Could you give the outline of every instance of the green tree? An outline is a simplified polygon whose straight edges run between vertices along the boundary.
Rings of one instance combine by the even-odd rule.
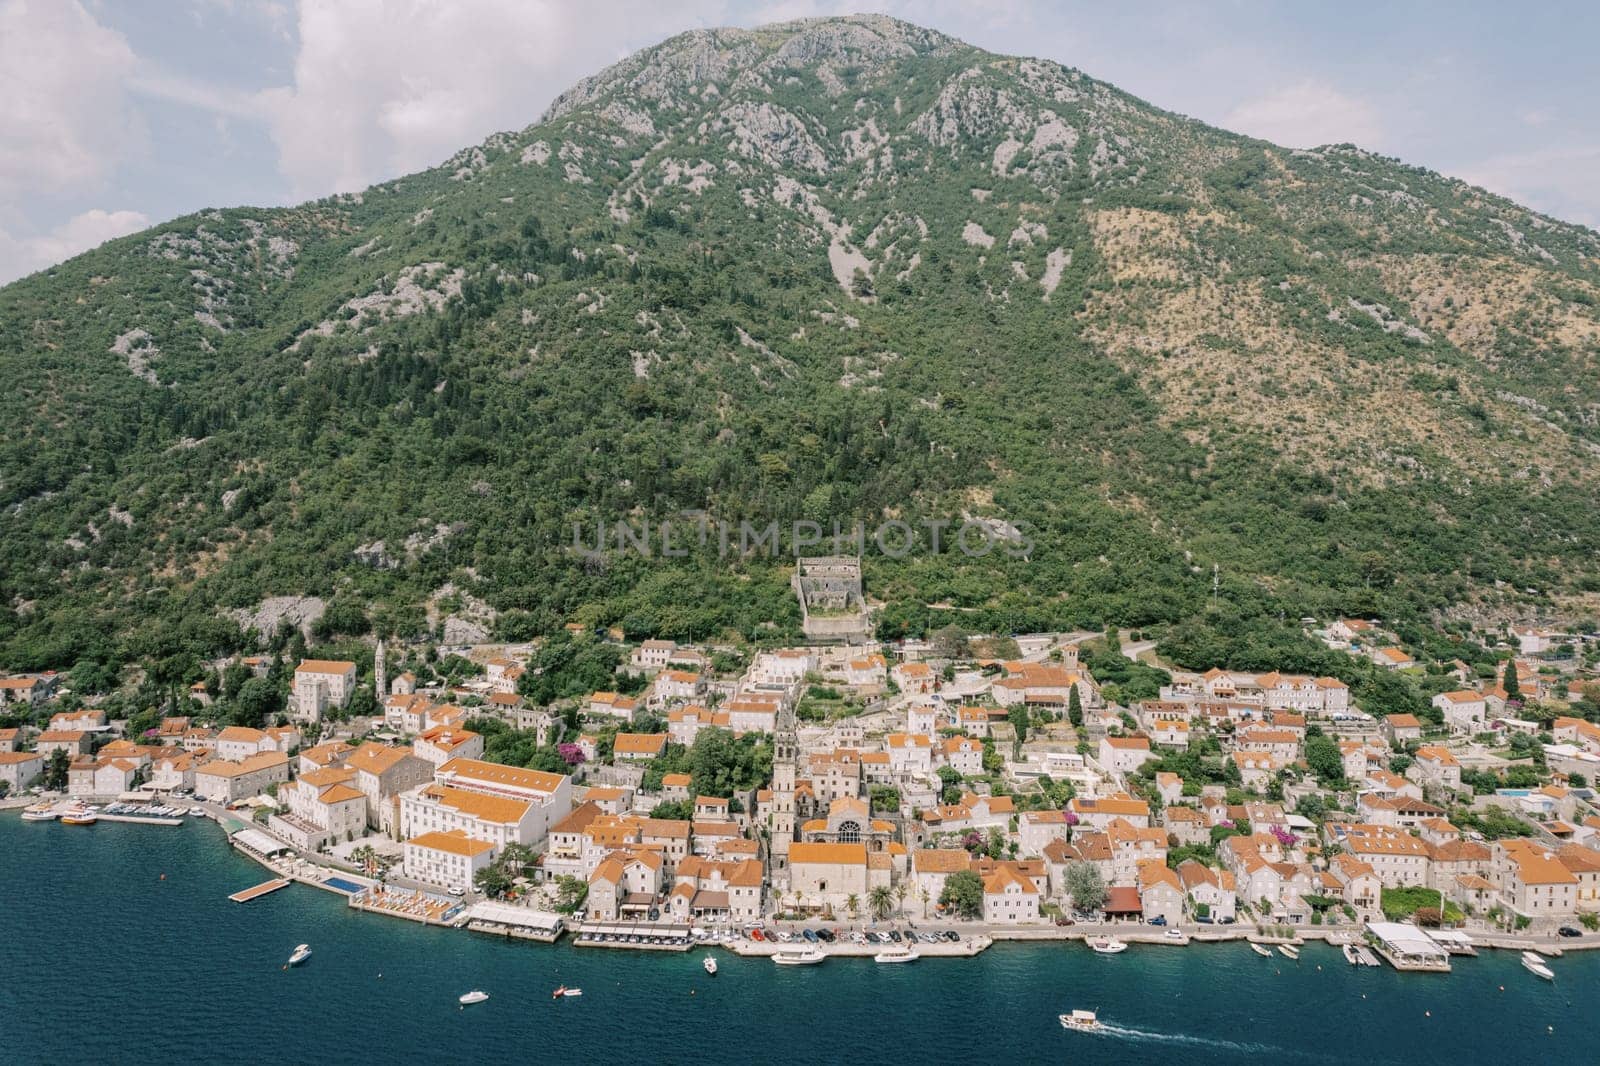
[[[491,899],[501,899],[509,892],[513,885],[512,875],[497,861],[477,871],[473,879],[474,889]]]
[[[557,887],[555,908],[559,913],[570,914],[577,912],[583,905],[588,893],[588,884],[581,879],[570,875],[561,875],[557,880]]]
[[[1098,867],[1092,863],[1080,861],[1068,865],[1064,873],[1063,885],[1074,906],[1083,912],[1098,912],[1105,906],[1108,896],[1106,885]]]
[[[64,750],[58,748],[52,751],[46,765],[43,781],[45,789],[53,791],[59,791],[67,789],[71,760]]]
[[[1507,659],[1502,676],[1502,685],[1508,701],[1521,699],[1521,695],[1515,660]]]
[[[1016,703],[1011,706],[1007,713],[1007,719],[1014,731],[1013,746],[1013,759],[1020,759],[1021,747],[1027,738],[1029,725],[1029,713],[1025,703]]]
[[[888,885],[877,885],[868,892],[868,905],[871,912],[876,919],[881,920],[886,919],[893,910],[895,900],[893,891]]]
[[[1307,765],[1320,781],[1326,784],[1339,782],[1344,779],[1343,758],[1337,742],[1327,736],[1316,725],[1308,728],[1304,746],[1304,752]]]
[[[981,879],[975,871],[961,870],[947,876],[937,903],[948,908],[962,918],[976,918],[982,915],[984,887]]]
[[[1069,720],[1074,729],[1081,729],[1083,725],[1083,709],[1078,688],[1075,684],[1070,688],[1067,710]]]

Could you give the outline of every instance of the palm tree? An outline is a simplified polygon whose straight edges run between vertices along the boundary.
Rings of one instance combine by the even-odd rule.
[[[870,890],[868,899],[870,908],[875,918],[881,920],[888,917],[894,907],[894,893],[888,885],[879,885]]]
[[[857,894],[852,893],[847,896],[846,903],[847,910],[853,919],[858,912],[860,900]]]
[[[371,845],[363,845],[353,850],[351,857],[370,877],[375,871],[377,854]]]
[[[899,910],[902,916],[904,915],[904,904],[910,889],[910,883],[902,879],[894,888],[894,893],[897,900]]]

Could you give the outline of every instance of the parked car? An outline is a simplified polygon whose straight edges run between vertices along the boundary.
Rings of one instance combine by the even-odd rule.
[[[807,942],[815,944],[819,939],[818,934],[813,930],[808,928],[802,931],[802,935]]]
[[[897,930],[891,930],[888,934],[891,940],[897,943],[902,942],[902,934]]]
[[[1150,919],[1149,922],[1152,926],[1165,926],[1167,923],[1166,917],[1159,915]]]
[[[959,933],[953,930],[947,930],[944,935],[946,940],[950,942],[959,942],[961,938]]]
[[[1563,926],[1558,929],[1559,936],[1570,938],[1575,938],[1583,935],[1581,930],[1575,927],[1569,926]]]
[[[1055,917],[1054,924],[1057,926],[1069,926],[1074,924],[1074,920],[1064,915]]]

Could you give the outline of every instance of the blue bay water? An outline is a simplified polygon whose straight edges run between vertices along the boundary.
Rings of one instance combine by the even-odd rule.
[[[1448,977],[1350,968],[1333,948],[1308,945],[1300,962],[1256,957],[1242,945],[1134,948],[1118,957],[1097,957],[1079,945],[999,945],[975,959],[924,960],[908,967],[840,959],[807,969],[719,954],[720,975],[704,975],[698,953],[660,955],[519,943],[350,912],[335,895],[297,885],[243,906],[225,896],[266,879],[266,871],[230,850],[212,823],[178,829],[104,823],[89,828],[27,822],[0,813],[0,1061],[19,1064],[212,1062],[246,1063],[547,1062],[567,1063],[938,1062],[1004,1056],[1013,1062],[1134,1063],[1586,1064],[1600,1061],[1593,1021],[1600,1004],[1600,953],[1577,953],[1555,961],[1556,983],[1539,982],[1503,951],[1460,961]],[[1113,1031],[1089,1036],[1061,1030],[1056,1015],[1084,1007],[1097,1010]],[[316,951],[307,966],[284,972],[285,957],[302,940]],[[459,1010],[455,997],[475,987],[492,993],[488,1003]],[[549,991],[560,983],[583,987],[584,997],[552,1002]]]

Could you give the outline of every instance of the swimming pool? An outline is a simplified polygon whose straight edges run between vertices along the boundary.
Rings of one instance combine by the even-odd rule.
[[[368,887],[339,877],[328,877],[321,884],[349,894],[353,894],[363,891]]]

